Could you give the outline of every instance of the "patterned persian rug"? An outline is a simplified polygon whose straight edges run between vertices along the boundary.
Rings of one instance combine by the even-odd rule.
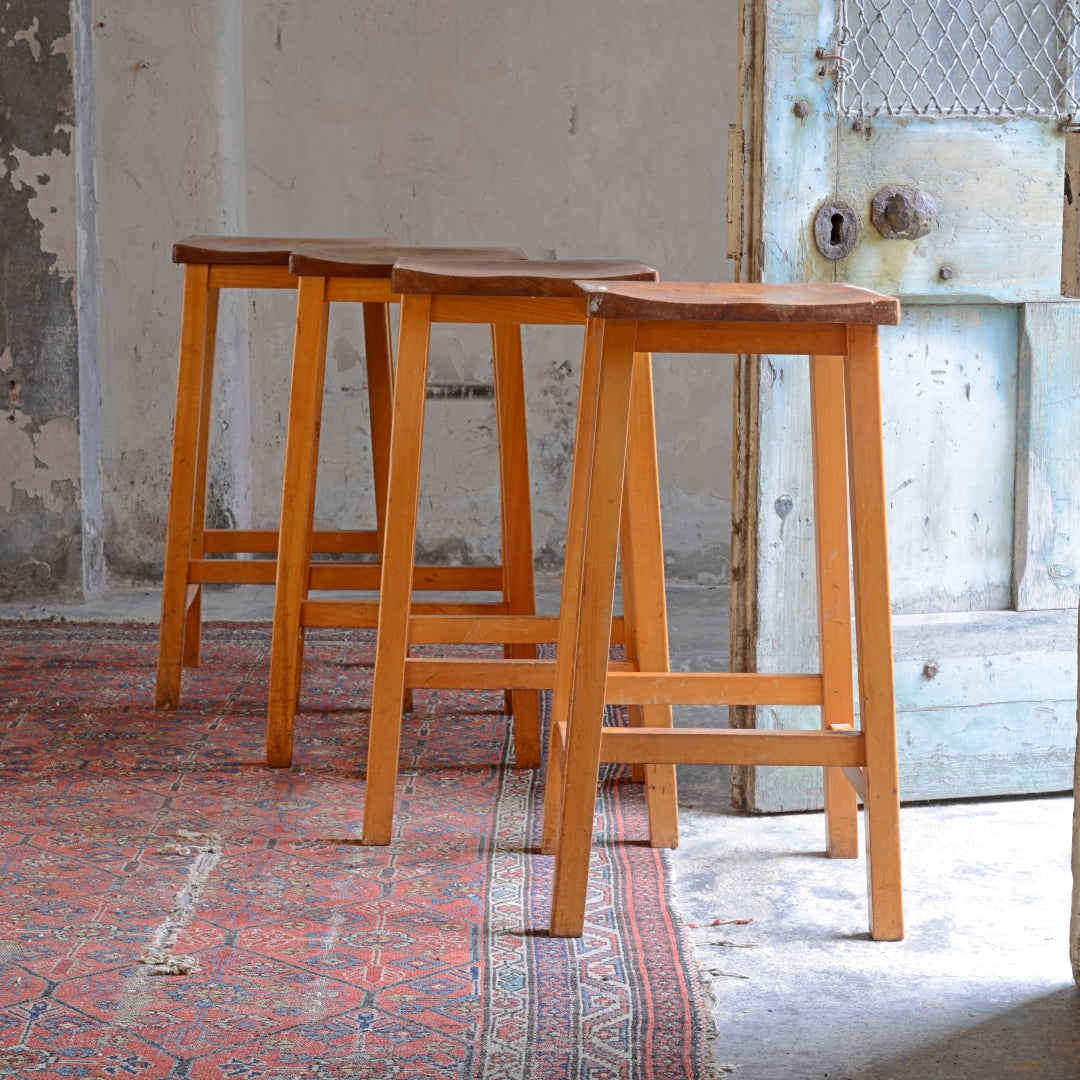
[[[596,847],[585,934],[577,941],[546,937],[551,860],[538,854],[542,784],[535,774],[510,769],[513,745],[499,694],[418,693],[406,724],[395,838],[386,849],[359,845],[372,637],[364,632],[310,632],[293,768],[271,771],[262,764],[269,636],[266,625],[215,625],[205,635],[202,668],[185,673],[183,708],[165,715],[151,709],[157,631],[152,625],[0,623],[0,1076],[225,1080],[305,1078],[675,1080],[706,1077],[710,1025],[687,944],[671,903],[665,857],[645,845],[641,788],[616,771],[603,786],[597,814],[603,835],[618,840]]]

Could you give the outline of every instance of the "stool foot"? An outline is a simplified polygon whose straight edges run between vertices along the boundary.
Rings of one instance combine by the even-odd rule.
[[[279,717],[273,724],[275,732],[272,737],[268,736],[266,755],[266,765],[270,768],[289,768],[292,762],[293,722],[291,717],[287,720]]]
[[[161,711],[175,711],[179,706],[179,689],[180,681],[179,666],[174,672],[171,667],[159,668],[155,698],[155,709]]]
[[[540,702],[538,693],[534,691],[512,691],[510,705],[513,717],[514,763],[515,769],[534,770],[540,767],[542,758]],[[512,659],[522,659],[535,658],[536,652],[534,647],[511,647],[506,650]]]
[[[870,931],[871,939],[885,941],[900,941],[905,935],[901,886],[902,876],[899,837],[899,809],[895,789],[881,793],[881,797],[877,797],[872,783],[867,782],[867,801],[864,807]]]
[[[369,733],[369,747],[365,779],[365,794],[362,815],[362,844],[382,846],[391,843],[396,796],[398,758],[400,751],[401,715],[392,709],[377,709],[373,703]]]
[[[656,848],[676,849],[679,844],[679,824],[678,820],[676,767],[672,765],[647,765],[645,769],[645,792],[649,826],[649,845]]]
[[[202,587],[198,585],[192,589],[192,595],[189,600],[185,616],[185,623],[183,643],[183,667],[199,667],[201,659]]]
[[[826,853],[831,858],[856,859],[859,855],[858,820],[858,804],[856,792],[840,769],[825,767],[824,772],[826,838]]]

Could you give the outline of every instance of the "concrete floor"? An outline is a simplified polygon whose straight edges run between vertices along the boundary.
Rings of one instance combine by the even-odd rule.
[[[824,858],[821,813],[759,817],[731,811],[725,768],[680,768],[682,846],[672,854],[678,907],[689,925],[750,918],[750,923],[692,928],[697,960],[712,990],[716,1028],[715,1055],[720,1074],[747,1080],[1018,1080],[1080,1080],[1080,993],[1071,980],[1068,953],[1072,797],[1060,796],[904,807],[902,818],[907,939],[899,943],[871,942],[866,933],[865,863]],[[727,656],[727,590],[677,585],[669,590],[673,667],[725,668]],[[74,609],[0,603],[0,618],[158,619],[157,590],[121,589]],[[207,598],[207,618],[268,618],[269,590],[229,589]],[[552,610],[554,591],[543,593],[544,609]],[[703,656],[702,641],[716,641],[716,648]]]

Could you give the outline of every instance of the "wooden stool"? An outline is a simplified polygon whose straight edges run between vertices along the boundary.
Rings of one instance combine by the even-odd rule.
[[[894,299],[847,285],[728,285],[580,282],[590,315],[589,331],[603,340],[592,439],[575,447],[575,484],[588,492],[585,514],[571,525],[586,533],[576,563],[563,571],[578,578],[580,605],[562,613],[571,647],[558,661],[571,672],[572,689],[568,723],[557,727],[553,753],[564,769],[561,785],[549,783],[544,810],[558,836],[549,933],[558,936],[582,935],[599,763],[604,762],[656,762],[710,764],[824,765],[830,855],[857,856],[856,791],[865,811],[871,937],[894,941],[903,937],[897,759],[877,325],[899,323],[899,305]],[[809,354],[821,671],[809,674],[608,672],[608,644],[619,530],[618,500],[624,483],[629,408],[635,353],[647,351],[687,353]],[[816,705],[822,709],[822,732],[707,729],[601,728],[605,703]],[[853,568],[861,726],[855,728],[852,674],[850,572]],[[848,555],[849,524],[855,563]]]
[[[313,522],[329,309],[331,302],[362,302],[365,307],[399,302],[389,280],[394,263],[402,255],[440,255],[464,261],[496,258],[510,262],[526,260],[523,251],[511,248],[434,248],[391,244],[325,244],[297,245],[290,258],[290,271],[298,285],[297,319],[286,445],[276,583],[267,728],[267,764],[273,768],[291,765],[294,721],[299,696],[305,629],[310,626],[339,627],[375,627],[379,603],[309,599],[310,589],[379,590],[382,565],[374,560],[350,566],[335,565],[332,571],[310,562],[316,535]],[[535,612],[531,532],[522,542],[503,549],[503,566],[416,567],[414,588],[425,590],[470,590],[499,592],[504,609]],[[500,422],[500,468],[504,530],[507,518],[530,506],[527,470],[523,473],[507,448],[515,437],[524,438],[524,413],[510,405]],[[515,699],[511,705],[522,731],[539,730],[539,704]],[[523,767],[535,767],[540,758],[527,738],[517,744],[517,762]],[[375,473],[384,478],[388,475],[390,434],[385,428],[374,441],[379,451],[387,451]],[[490,604],[420,605],[420,609],[449,610],[461,613],[490,610]],[[379,506],[388,504],[386,487],[376,493]]]
[[[221,289],[296,289],[296,279],[287,272],[292,248],[303,241],[295,238],[190,236],[173,246],[173,262],[184,265],[183,302],[170,492],[162,591],[162,607],[155,704],[158,709],[173,709],[179,706],[182,667],[200,664],[202,585],[274,583],[277,530],[206,529],[208,455],[219,294]],[[388,310],[383,302],[364,305],[365,340],[377,494],[384,495],[392,390],[392,371]],[[377,552],[377,537],[374,531],[318,532],[312,540],[315,552]],[[325,241],[348,247],[388,242],[383,240]],[[268,556],[257,560],[210,557],[242,553]],[[383,501],[380,496],[376,505],[378,525],[381,529]]]
[[[402,691],[419,687],[460,687],[477,689],[554,690],[554,715],[569,701],[569,684],[557,685],[554,660],[535,659],[536,644],[558,639],[558,621],[508,606],[506,612],[485,617],[419,613],[410,605],[411,595],[430,328],[435,323],[491,323],[494,327],[500,439],[515,437],[504,449],[522,475],[528,477],[526,429],[512,430],[510,418],[525,414],[519,327],[523,325],[585,325],[584,299],[572,282],[583,275],[608,280],[656,280],[657,272],[641,263],[618,261],[490,263],[404,258],[394,268],[391,285],[402,304],[389,477],[388,513],[382,575],[366,781],[363,838],[366,843],[388,843],[391,836],[402,719]],[[628,667],[667,668],[666,611],[649,357],[638,357],[635,421],[641,441],[631,448],[623,546],[634,569],[624,582],[625,618],[608,622],[608,633],[627,643]],[[410,643],[508,643],[512,651],[503,659],[453,660],[409,657]],[[677,816],[673,766],[649,770],[648,781],[654,820],[676,828]],[[507,508],[503,527],[523,532],[516,542],[508,532],[504,544],[524,543],[530,527],[525,499]],[[595,391],[596,347],[586,346],[582,377],[582,400]],[[670,709],[649,710],[651,724],[670,724]],[[583,504],[585,490],[572,487],[570,502]],[[564,592],[562,603],[577,607],[577,598]],[[570,552],[578,538],[571,533],[567,541]],[[591,418],[591,408],[578,415]]]

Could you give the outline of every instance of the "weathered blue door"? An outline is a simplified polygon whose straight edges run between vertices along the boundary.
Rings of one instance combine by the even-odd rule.
[[[1052,0],[743,0],[742,121],[731,142],[743,198],[729,234],[744,281],[851,281],[898,296],[903,302],[903,324],[882,337],[902,797],[913,800],[1070,788],[1076,689],[1075,615],[1080,568],[1080,306],[1061,300],[1060,274],[1064,133],[1076,105],[1077,4]],[[738,441],[742,464],[736,502],[733,664],[744,670],[813,670],[816,664],[806,381],[806,361],[748,356],[738,360]],[[817,770],[734,769],[736,801],[759,811],[820,806]],[[737,710],[734,722],[747,726],[817,726],[809,710]]]

